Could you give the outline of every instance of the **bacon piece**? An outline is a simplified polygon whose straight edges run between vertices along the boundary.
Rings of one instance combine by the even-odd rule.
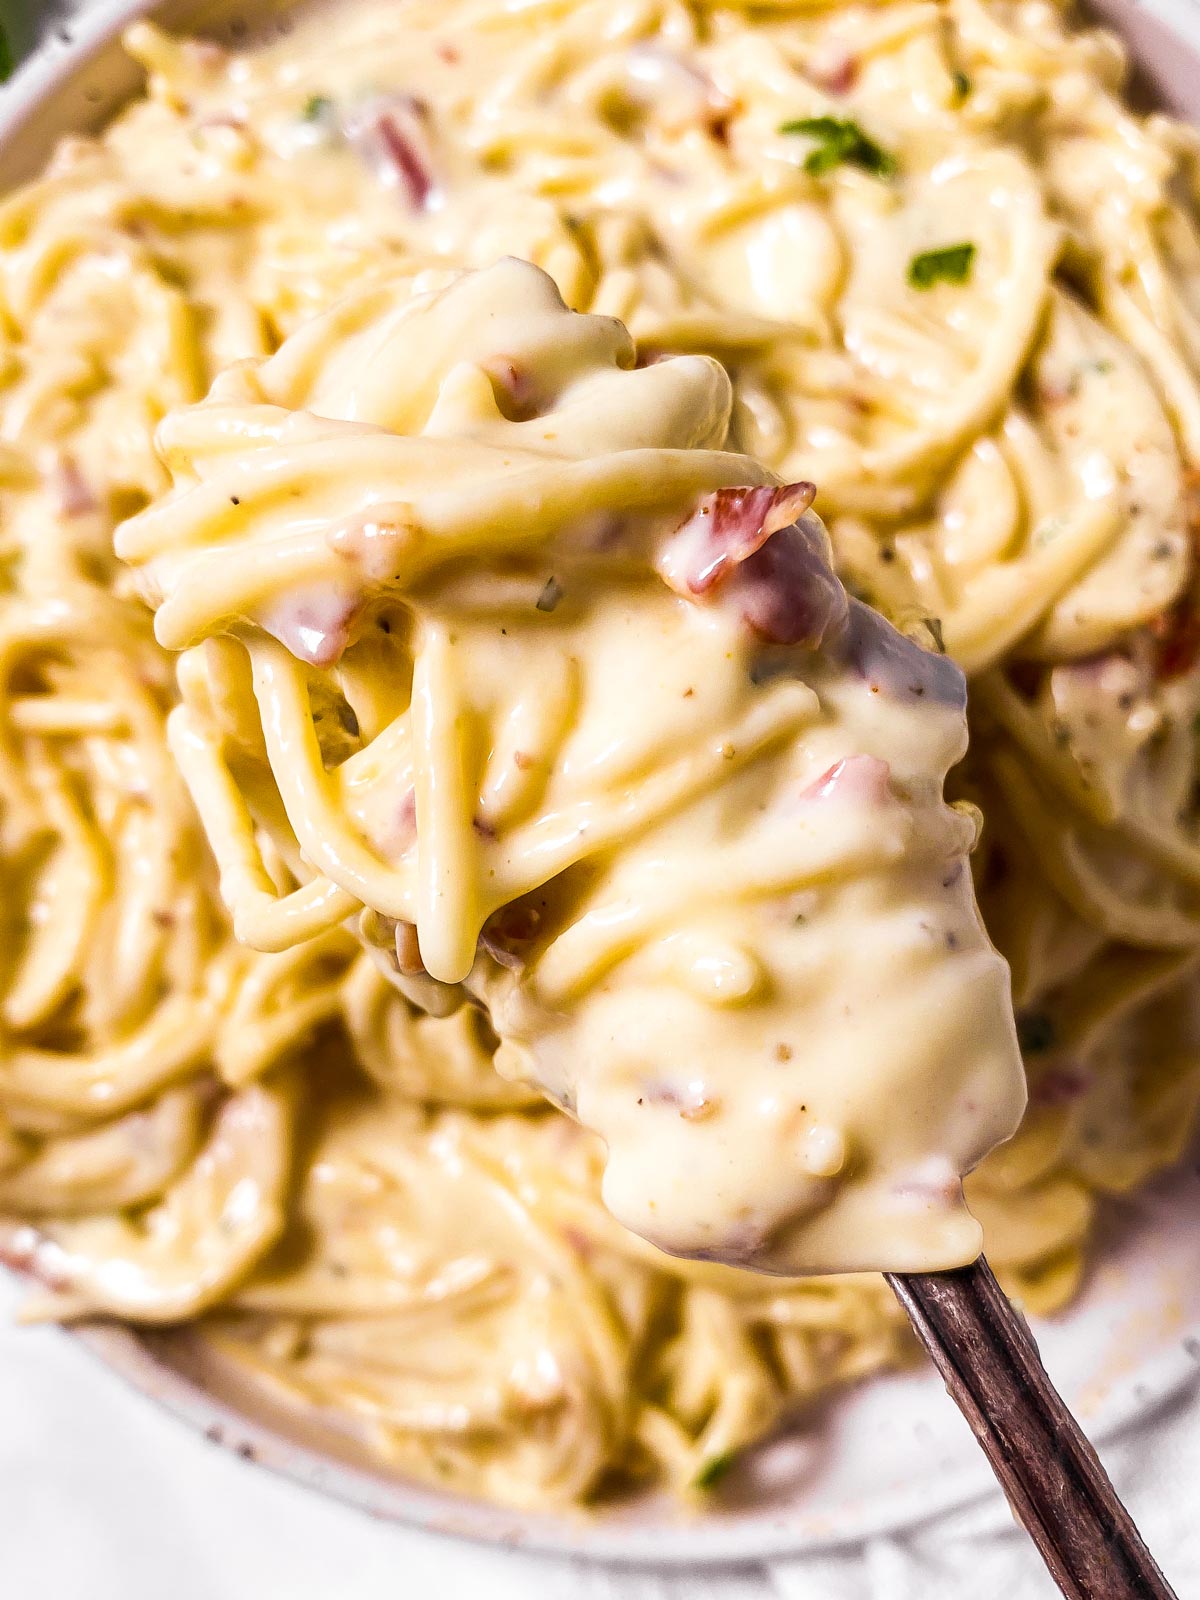
[[[398,972],[405,976],[416,976],[426,971],[419,949],[416,925],[406,921],[397,921],[394,936],[394,948]]]
[[[410,508],[402,503],[380,502],[352,515],[330,529],[325,539],[331,550],[378,584],[394,581],[401,566],[419,537]]]
[[[850,600],[847,626],[837,643],[838,653],[845,664],[860,675],[874,692],[882,692],[895,699],[928,699],[932,701],[966,709],[966,684],[961,670],[949,657],[923,648],[893,627],[885,618],[858,600]]]
[[[39,1240],[37,1234],[30,1226],[7,1230],[0,1234],[0,1263],[11,1270],[25,1272],[32,1271],[36,1260]]]
[[[497,400],[506,419],[512,421],[526,421],[536,417],[546,404],[546,399],[539,391],[530,372],[512,356],[499,354],[480,364],[498,391]]]
[[[52,1240],[45,1238],[29,1225],[4,1229],[0,1234],[0,1264],[14,1271],[26,1274],[46,1288],[56,1293],[62,1293],[70,1289],[70,1279],[62,1269],[59,1259],[61,1253]]]
[[[355,625],[365,604],[361,591],[349,591],[327,584],[293,588],[260,612],[256,619],[260,626],[280,642],[299,660],[317,667],[327,667],[336,663],[352,641]]]
[[[1200,602],[1195,591],[1196,556],[1200,551],[1200,470],[1188,469],[1183,475],[1182,498],[1184,517],[1193,552],[1192,579],[1186,591],[1173,605],[1149,623],[1150,632],[1157,642],[1156,676],[1161,681],[1169,681],[1187,674],[1200,658]]]
[[[180,51],[188,65],[203,72],[214,73],[224,68],[229,60],[229,52],[214,41],[203,39],[188,39],[181,42]]]
[[[828,541],[817,518],[805,515],[816,493],[811,483],[793,485],[726,488],[708,495],[670,535],[659,552],[657,569],[669,586],[690,599],[707,600],[715,596],[738,607],[747,624],[763,639],[773,644],[833,649],[835,658],[865,679],[874,692],[885,692],[894,698],[922,698],[963,708],[966,701],[965,679],[949,657],[922,649],[864,603],[850,598],[830,564]]]
[[[724,599],[737,606],[750,627],[768,642],[814,648],[845,626],[848,598],[829,563],[827,542],[819,523],[804,516],[816,493],[811,483],[775,487],[763,486],[721,489],[706,497],[668,539],[660,554],[658,569],[670,586],[691,598],[705,598],[719,591]]]
[[[890,768],[887,762],[876,756],[864,753],[857,753],[839,760],[802,791],[800,798],[805,801],[823,801],[836,798],[842,801],[879,805],[891,798]]]
[[[703,1121],[714,1115],[720,1107],[719,1100],[708,1095],[704,1081],[700,1079],[692,1080],[683,1086],[666,1079],[650,1078],[641,1085],[642,1093],[636,1102],[640,1105],[645,1103],[670,1107],[678,1112],[680,1117],[688,1121]]]
[[[88,514],[99,509],[99,501],[73,457],[61,452],[45,475],[46,486],[54,496],[59,514],[65,518]]]
[[[949,1161],[943,1157],[931,1156],[900,1173],[890,1186],[891,1193],[901,1204],[940,1207],[952,1205],[962,1194],[961,1179]]]
[[[808,482],[780,487],[762,486],[719,489],[703,499],[689,517],[677,527],[662,552],[658,568],[668,583],[679,592],[701,597],[722,582],[732,568],[758,551],[773,534],[798,518],[813,502],[816,488]]]
[[[428,129],[428,108],[422,100],[408,94],[373,98],[343,118],[343,129],[348,140],[372,167],[381,182],[390,187],[402,188],[413,210],[427,209],[438,193]]]
[[[741,606],[746,621],[761,638],[775,644],[816,648],[843,629],[848,615],[848,595],[828,562],[823,531],[805,518],[780,530],[739,567],[729,587]]]
[[[1151,633],[1156,642],[1156,677],[1163,682],[1168,682],[1188,674],[1200,658],[1200,615],[1191,596],[1186,596],[1168,611],[1153,619],[1149,625]]]
[[[843,50],[808,65],[806,75],[830,94],[844,95],[855,85],[861,68],[857,57],[847,51]]]
[[[395,861],[406,855],[417,840],[416,802],[414,787],[409,783],[395,803],[373,806],[365,821],[367,835],[374,848],[388,860]]]
[[[535,906],[512,904],[502,908],[489,919],[479,937],[479,946],[501,965],[511,969],[521,968],[527,959],[525,948],[536,938],[542,918]]]
[[[1035,1077],[1030,1086],[1030,1099],[1033,1104],[1044,1107],[1057,1107],[1071,1104],[1086,1094],[1092,1086],[1093,1076],[1083,1067],[1069,1063],[1055,1066]]]
[[[571,1223],[562,1225],[562,1233],[564,1238],[578,1256],[585,1262],[590,1261],[595,1253],[595,1246],[591,1237]]]
[[[395,857],[404,856],[417,840],[417,821],[415,788],[410,784],[405,791],[393,815],[387,843],[391,854]]]

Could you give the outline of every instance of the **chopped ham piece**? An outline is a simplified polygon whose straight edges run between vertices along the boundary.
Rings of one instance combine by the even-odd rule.
[[[527,421],[537,416],[547,403],[546,397],[538,391],[528,367],[521,365],[513,356],[497,355],[482,363],[482,367],[498,391],[497,402],[506,418],[511,421]]]
[[[807,76],[830,94],[840,95],[848,93],[855,85],[860,71],[858,58],[846,50],[838,50],[810,63],[807,69]]]
[[[662,552],[659,568],[667,582],[679,592],[701,597],[719,584],[737,564],[746,560],[765,544],[771,535],[797,519],[813,502],[816,488],[808,482],[776,488],[768,486],[720,489],[705,497],[690,516],[675,531]]]
[[[1170,682],[1189,673],[1200,658],[1200,613],[1189,595],[1150,622],[1150,631],[1157,644],[1156,674],[1160,681]]]
[[[401,503],[381,503],[371,506],[331,528],[326,537],[328,545],[333,551],[375,582],[382,583],[395,578],[399,564],[417,537],[410,508]]]
[[[750,627],[770,643],[816,647],[844,626],[847,615],[847,594],[829,564],[827,543],[819,524],[804,516],[816,493],[811,483],[775,487],[763,486],[718,490],[706,497],[669,538],[660,554],[659,571],[669,585],[687,597],[701,599],[720,593],[722,599],[738,606]]]
[[[99,502],[74,459],[67,454],[59,454],[45,476],[46,486],[54,496],[59,514],[65,518],[88,514],[99,509]]]
[[[534,940],[540,927],[541,916],[536,907],[514,903],[502,908],[491,917],[480,934],[479,946],[502,966],[513,969],[523,966],[526,959],[524,948]]]
[[[438,189],[428,128],[429,116],[426,104],[411,94],[374,97],[346,116],[342,122],[345,135],[376,173],[380,181],[389,187],[402,188],[413,210],[427,209],[436,197]]]
[[[363,608],[364,600],[361,591],[349,591],[326,584],[293,589],[263,609],[255,619],[261,627],[287,648],[298,659],[316,667],[327,667],[336,663],[352,641],[355,625]]]
[[[420,953],[416,925],[406,921],[398,921],[395,928],[394,945],[397,969],[401,975],[414,976],[423,973],[425,969]]]
[[[833,798],[874,805],[882,804],[891,797],[890,770],[887,762],[871,754],[859,753],[839,760],[802,791],[801,799],[807,801],[823,801]]]
[[[66,1292],[70,1287],[70,1279],[61,1268],[61,1253],[52,1241],[39,1235],[33,1227],[26,1225],[5,1230],[0,1236],[0,1264],[18,1272],[26,1273],[46,1288],[56,1292]]]
[[[406,855],[417,841],[417,829],[415,792],[411,782],[403,791],[398,800],[390,805],[382,796],[378,805],[373,804],[365,821],[365,831],[372,845],[386,860],[397,861]]]
[[[1055,1066],[1035,1076],[1030,1086],[1030,1099],[1033,1104],[1044,1107],[1057,1107],[1070,1104],[1085,1095],[1092,1086],[1093,1075],[1082,1066],[1068,1063]]]
[[[708,495],[668,537],[658,554],[657,569],[668,585],[687,598],[735,605],[756,635],[772,644],[831,649],[837,659],[866,680],[872,689],[895,698],[924,698],[950,705],[965,706],[965,679],[949,657],[919,647],[864,603],[850,598],[832,568],[828,540],[818,519],[805,515],[816,493],[811,483],[793,485],[726,488]]]
[[[1148,628],[1157,645],[1156,676],[1162,681],[1169,681],[1188,674],[1200,659],[1200,600],[1196,595],[1195,570],[1200,553],[1200,470],[1188,469],[1183,476],[1182,508],[1193,553],[1192,580],[1183,594],[1165,611],[1151,621]]]
[[[568,1223],[562,1226],[563,1237],[579,1257],[585,1262],[590,1260],[595,1254],[595,1246],[591,1238],[580,1229]]]
[[[731,585],[747,622],[760,637],[772,643],[817,648],[844,628],[847,619],[848,595],[828,562],[824,535],[818,524],[803,518],[779,531],[739,566]]]
[[[188,65],[204,72],[215,72],[224,68],[228,61],[228,52],[214,41],[202,39],[186,39],[181,44],[181,53]]]
[[[838,652],[845,663],[862,676],[872,689],[895,699],[927,698],[934,702],[966,708],[966,684],[961,670],[949,657],[923,648],[891,626],[881,615],[857,600],[850,600],[847,626],[838,643]]]
[[[890,1187],[895,1199],[905,1205],[942,1207],[952,1205],[961,1193],[961,1179],[945,1157],[931,1156],[897,1175]]]

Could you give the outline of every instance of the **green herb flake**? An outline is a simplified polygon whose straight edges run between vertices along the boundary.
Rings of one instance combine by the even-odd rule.
[[[737,1458],[737,1451],[731,1450],[711,1457],[703,1463],[693,1480],[693,1486],[698,1489],[708,1491],[715,1489],[729,1473]]]
[[[306,101],[301,114],[304,122],[315,123],[326,121],[333,109],[333,102],[327,95],[314,94]]]
[[[1025,1011],[1017,1016],[1017,1032],[1020,1049],[1025,1056],[1044,1053],[1053,1048],[1058,1037],[1053,1020],[1047,1013],[1040,1011]]]
[[[0,82],[5,82],[12,74],[15,64],[13,50],[4,26],[0,25]]]
[[[950,75],[956,97],[960,102],[966,99],[972,91],[972,81],[968,75],[960,70],[956,70]]]
[[[937,283],[962,284],[969,279],[977,248],[973,243],[965,242],[913,256],[908,269],[908,283],[917,290],[928,290]]]
[[[547,613],[553,612],[561,600],[563,593],[562,587],[555,577],[551,576],[546,582],[536,602],[536,607],[540,612]]]
[[[944,655],[946,652],[942,622],[940,618],[934,617],[927,617],[923,619],[925,626],[933,640],[935,646],[938,652]]]
[[[854,121],[825,116],[783,122],[778,130],[783,134],[804,136],[815,141],[815,146],[805,158],[804,169],[814,176],[824,175],[843,163],[855,166],[881,179],[888,179],[896,175],[897,165],[894,157],[867,135]]]

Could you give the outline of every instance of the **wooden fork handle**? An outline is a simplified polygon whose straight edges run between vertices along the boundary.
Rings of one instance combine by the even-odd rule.
[[[1034,1540],[1052,1577],[1068,1600],[1175,1600],[1174,1594],[1118,1497],[1095,1452],[1048,1377],[1027,1324],[1001,1290],[984,1259],[970,1266],[942,1273],[887,1275],[890,1283],[984,1451],[1016,1515]]]

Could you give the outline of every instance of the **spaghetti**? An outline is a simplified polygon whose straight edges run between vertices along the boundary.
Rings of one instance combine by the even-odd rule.
[[[812,480],[846,585],[953,656],[972,678],[972,751],[954,781],[987,818],[975,874],[986,926],[1011,963],[1032,1099],[1022,1130],[967,1180],[991,1260],[1035,1311],[1065,1303],[1085,1264],[1098,1195],[1133,1188],[1183,1149],[1199,1092],[1193,967],[1200,924],[1193,785],[1198,691],[1191,476],[1200,446],[1193,135],[1122,101],[1120,48],[1039,0],[722,8],[663,0],[379,5],[346,0],[333,31],[316,15],[238,53],[135,28],[150,87],[98,140],[67,140],[44,175],[0,207],[0,513],[5,563],[0,845],[6,878],[0,1105],[0,1205],[12,1219],[7,1250],[43,1278],[42,1314],[187,1321],[265,1384],[342,1421],[404,1470],[525,1505],[588,1499],[633,1481],[711,1488],[736,1453],[817,1394],[900,1359],[898,1316],[871,1276],[770,1283],[718,1266],[670,1261],[622,1230],[600,1206],[597,1146],[490,1067],[496,1042],[474,1011],[419,1016],[340,924],[356,902],[268,841],[219,867],[252,950],[238,943],[165,731],[179,693],[145,607],[110,553],[114,528],[163,494],[191,450],[186,411],[229,363],[267,356],[336,301],[436,292],[457,272],[515,254],[549,273],[569,306],[625,322],[650,378],[659,356],[716,356],[734,382],[729,445],[789,484]],[[213,639],[184,677],[184,694],[257,750],[241,644]],[[241,792],[271,821],[262,760],[234,760],[214,808]],[[338,771],[359,737],[331,695],[313,724]],[[503,368],[490,376],[516,427],[531,399]],[[171,411],[165,463],[152,440]]]

